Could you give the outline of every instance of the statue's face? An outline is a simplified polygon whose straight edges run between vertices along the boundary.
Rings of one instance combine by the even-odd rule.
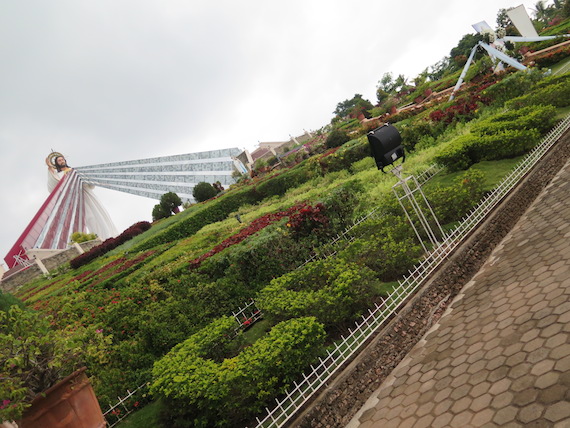
[[[64,157],[60,156],[56,158],[56,164],[61,167],[67,166],[66,165],[66,161]]]

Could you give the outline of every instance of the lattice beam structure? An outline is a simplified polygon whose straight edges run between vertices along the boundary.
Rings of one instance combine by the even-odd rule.
[[[237,148],[230,148],[217,150],[128,161],[94,165],[76,168],[85,182],[101,187],[159,200],[164,193],[174,192],[183,200],[193,201],[192,191],[195,185],[200,182],[214,183],[219,182],[225,188],[236,181],[232,176],[235,170],[242,174],[248,171],[237,157],[244,151]]]

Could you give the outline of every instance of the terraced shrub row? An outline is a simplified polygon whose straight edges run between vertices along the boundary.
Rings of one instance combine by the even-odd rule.
[[[541,136],[551,128],[555,121],[555,108],[550,105],[532,105],[523,107],[519,110],[511,110],[496,115],[474,124],[469,134],[458,137],[444,146],[435,158],[436,162],[446,167],[451,171],[463,170],[476,163],[486,160],[497,160],[514,157],[525,153],[537,144]]]
[[[361,140],[353,142],[326,156],[317,156],[309,159],[289,170],[285,171],[259,183],[244,188],[229,192],[205,204],[163,231],[136,246],[134,251],[142,251],[159,245],[188,237],[194,234],[203,227],[209,224],[226,219],[230,214],[237,211],[242,205],[255,204],[270,197],[283,195],[287,190],[297,187],[315,177],[330,172],[347,169],[354,163],[370,155],[367,141]]]
[[[119,236],[110,238],[107,239],[100,244],[92,248],[88,251],[71,260],[70,265],[74,270],[89,263],[98,257],[105,254],[138,235],[150,229],[152,225],[148,222],[142,221],[134,224],[121,233]]]

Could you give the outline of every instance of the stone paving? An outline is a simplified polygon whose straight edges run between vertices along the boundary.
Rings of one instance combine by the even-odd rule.
[[[464,288],[447,311],[390,375],[349,423],[346,428],[393,427],[570,427],[570,162],[568,162],[492,254],[478,273]]]

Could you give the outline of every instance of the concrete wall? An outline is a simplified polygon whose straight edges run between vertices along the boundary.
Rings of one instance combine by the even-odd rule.
[[[19,271],[7,277],[3,277],[2,281],[0,283],[0,289],[4,292],[14,292],[18,288],[24,284],[42,275],[42,272],[39,266],[34,264],[27,268]]]
[[[12,292],[28,282],[41,276],[43,273],[40,267],[35,263],[27,268],[14,273],[1,279],[0,288],[3,292]],[[74,245],[50,257],[43,259],[42,262],[48,271],[54,270],[67,263],[82,253]],[[79,244],[84,253],[102,242],[98,239],[97,239]]]

